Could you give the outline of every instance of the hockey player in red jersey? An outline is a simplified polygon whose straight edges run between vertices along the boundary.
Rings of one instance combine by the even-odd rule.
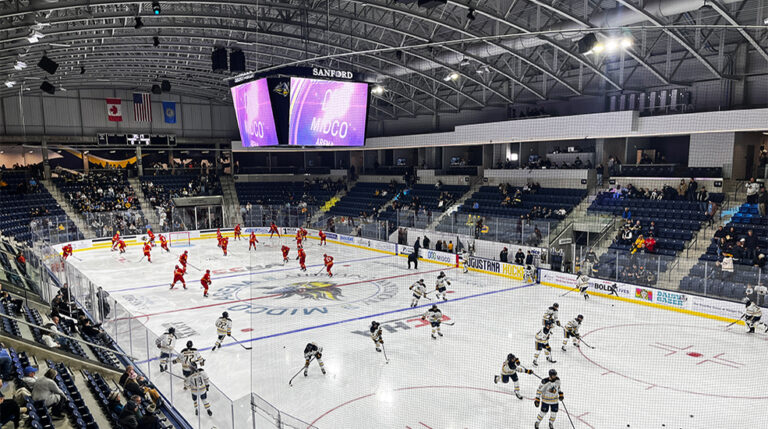
[[[160,234],[159,237],[160,244],[162,249],[168,252],[170,252],[169,247],[168,249],[168,244],[167,239],[163,236],[165,235]]]
[[[304,237],[302,234],[301,229],[297,230],[295,238],[297,247],[299,248],[303,245],[302,244]]]
[[[321,230],[318,232],[320,240],[320,245],[327,245],[326,238],[326,234]]]
[[[207,269],[205,274],[204,275],[201,279],[201,284],[204,290],[204,294],[203,295],[204,297],[208,297],[208,293],[209,287],[211,284],[210,270],[208,269]]]
[[[241,228],[240,224],[237,224],[234,229],[234,240],[240,240],[241,238]]]
[[[178,265],[175,266],[173,281],[170,287],[172,290],[177,282],[181,282],[183,286],[184,289],[187,289],[186,286],[185,280],[184,280],[183,276],[186,272]]]
[[[217,228],[217,233],[216,231],[217,239],[217,246],[220,247],[221,247],[222,238],[223,238],[219,228]]]
[[[227,255],[228,238],[224,236],[221,240],[221,247],[224,256],[228,256]]]
[[[284,264],[288,262],[289,262],[288,256],[290,249],[288,246],[284,245],[282,245],[281,249],[283,257],[283,262]]]
[[[254,231],[252,231],[249,240],[249,251],[252,249],[256,250],[256,244],[260,242],[257,239]]]
[[[270,231],[269,229],[271,239],[274,234],[278,234],[277,235],[279,239],[281,237],[279,232],[278,229],[278,228],[274,222],[271,222],[270,227]]]
[[[121,239],[119,231],[118,231],[113,235],[112,240],[112,244],[111,251],[113,251],[117,249],[118,243]]]
[[[145,257],[147,257],[148,260],[151,264],[151,246],[149,242],[145,240],[143,248],[143,253]]]
[[[181,256],[180,254],[179,261],[183,268],[183,270],[186,274],[187,264],[188,252],[186,249]]]
[[[299,261],[300,265],[300,270],[306,272],[306,267],[305,263],[306,259],[306,254],[303,248],[299,247],[301,248],[298,248]]]
[[[149,242],[152,248],[153,247],[155,246],[155,236],[150,227],[147,230],[147,235],[149,239]]]
[[[329,277],[332,277],[333,275],[331,271],[331,269],[333,265],[333,257],[329,255],[325,254],[323,256],[324,260],[324,264],[326,268]]]
[[[71,244],[68,244],[62,247],[62,257],[65,259],[63,260],[67,260],[67,258],[73,254],[73,248]]]
[[[121,254],[126,252],[126,245],[124,240],[120,239],[118,242],[119,253],[121,253]]]

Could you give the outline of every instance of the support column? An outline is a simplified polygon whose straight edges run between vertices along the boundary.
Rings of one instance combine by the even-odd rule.
[[[85,151],[83,151],[82,154],[83,166],[84,174],[88,174],[89,170],[88,153],[90,152],[87,150]]]
[[[174,162],[173,163],[174,156],[173,152],[175,152],[171,149],[169,149],[168,152],[168,166],[170,170],[172,175],[175,173]]]
[[[137,145],[136,148],[137,166],[137,170],[138,176],[142,176],[144,175],[143,171],[142,154],[141,145]]]
[[[43,179],[50,180],[51,174],[48,155],[48,151],[47,142],[46,138],[42,138],[41,143],[41,152],[43,168]]]

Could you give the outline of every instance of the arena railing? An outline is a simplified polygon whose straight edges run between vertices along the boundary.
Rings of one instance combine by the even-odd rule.
[[[312,206],[301,207],[297,206],[275,205],[240,205],[240,211],[244,224],[250,227],[269,227],[272,222],[281,227],[308,227],[312,218],[317,212],[319,208]]]
[[[454,212],[444,217],[436,227],[437,231],[454,233],[472,236],[480,240],[486,240],[537,247],[546,247],[550,245],[549,241],[550,233],[555,231],[561,220],[547,219],[522,220],[518,218],[512,218],[476,215],[471,213]]]

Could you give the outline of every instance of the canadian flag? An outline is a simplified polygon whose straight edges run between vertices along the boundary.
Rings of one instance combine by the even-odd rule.
[[[106,101],[107,112],[108,116],[108,120],[114,122],[121,122],[122,120],[121,103],[121,99],[107,98]]]

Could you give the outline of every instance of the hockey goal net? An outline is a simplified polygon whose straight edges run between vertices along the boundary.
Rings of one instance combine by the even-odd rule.
[[[183,232],[169,232],[169,243],[170,247],[186,247],[191,245],[190,233],[182,231]]]

